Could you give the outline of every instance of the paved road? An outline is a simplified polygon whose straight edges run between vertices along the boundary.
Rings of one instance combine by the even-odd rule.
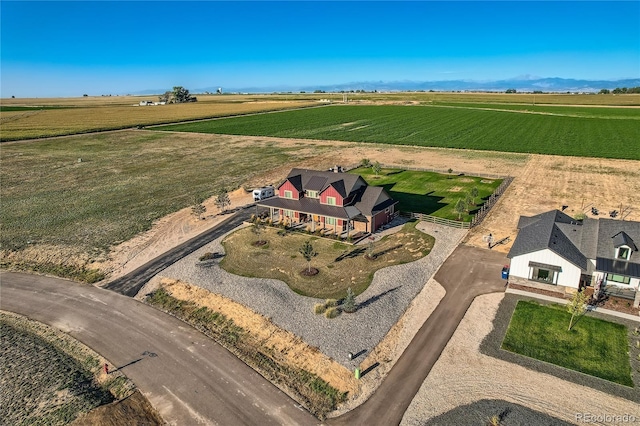
[[[167,267],[210,242],[218,238],[224,234],[234,229],[244,221],[249,219],[254,210],[252,209],[247,209],[236,212],[227,219],[209,230],[185,242],[141,266],[128,274],[113,281],[107,284],[104,288],[114,291],[127,296],[134,297],[143,286],[152,278]]]
[[[151,307],[111,291],[54,278],[5,272],[0,272],[1,293],[0,308],[27,316],[60,329],[89,346],[120,368],[138,387],[169,424],[184,425],[207,424],[238,425],[310,425],[319,423],[316,419],[273,385],[215,342],[182,322]]]
[[[328,422],[333,425],[398,425],[408,407],[459,324],[475,297],[481,294],[504,291],[505,281],[500,279],[501,268],[507,261],[505,254],[487,250],[460,245],[445,262],[436,274],[435,278],[446,290],[445,296],[414,338],[372,397],[354,410]]]

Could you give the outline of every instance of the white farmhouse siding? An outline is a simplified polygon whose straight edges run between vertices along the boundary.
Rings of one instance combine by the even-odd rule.
[[[510,264],[510,276],[526,279],[533,279],[532,275],[534,268],[530,267],[530,262],[554,266],[560,268],[560,272],[556,272],[553,282],[547,282],[547,284],[554,284],[574,288],[578,288],[581,274],[581,269],[549,249],[544,249],[524,255],[513,257]]]

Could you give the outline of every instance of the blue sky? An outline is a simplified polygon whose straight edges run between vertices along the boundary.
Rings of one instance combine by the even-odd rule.
[[[34,97],[124,94],[150,89],[169,89],[176,84],[192,89],[213,87],[234,88],[326,85],[362,81],[498,80],[525,75],[548,77],[609,80],[640,77],[640,2],[563,2],[541,1],[517,2],[434,2],[310,2],[217,2],[126,1],[14,2],[3,0],[0,4],[1,28],[1,97]]]

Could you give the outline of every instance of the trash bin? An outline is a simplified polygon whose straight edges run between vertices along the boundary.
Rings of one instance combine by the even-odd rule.
[[[509,276],[509,268],[508,266],[504,266],[502,270],[501,275],[502,279],[503,279],[507,280]]]

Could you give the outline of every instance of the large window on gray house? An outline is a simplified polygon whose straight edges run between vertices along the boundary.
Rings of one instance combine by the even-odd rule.
[[[608,282],[612,282],[624,284],[629,284],[630,282],[630,277],[616,274],[608,273],[606,278]]]
[[[548,284],[557,284],[558,278],[562,268],[554,265],[549,265],[542,263],[530,261],[529,263],[530,273],[530,280],[536,281]]]
[[[540,281],[546,283],[554,283],[554,272],[546,269],[538,268],[534,268],[532,280]]]

